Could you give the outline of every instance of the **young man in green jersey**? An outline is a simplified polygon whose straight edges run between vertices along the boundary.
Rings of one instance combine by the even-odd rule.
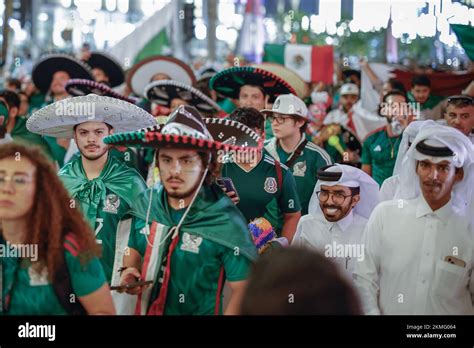
[[[280,163],[272,157],[264,150],[255,152],[255,156],[247,158],[238,154],[223,166],[222,176],[231,178],[235,186],[239,199],[237,206],[249,222],[254,219],[265,215],[271,202],[275,200],[279,210],[283,215],[282,230],[281,235],[291,241],[296,229],[300,216],[301,209],[295,183],[293,176],[286,166]],[[227,119],[239,122],[254,130],[257,134],[262,134],[264,130],[264,116],[254,108],[237,108]]]
[[[113,132],[121,132],[153,125],[155,121],[150,114],[133,104],[113,98],[91,94],[86,96],[71,98],[51,104],[35,112],[27,121],[27,128],[33,132],[54,137],[74,138],[81,155],[64,166],[59,172],[60,177],[74,200],[71,204],[78,204],[87,221],[95,232],[96,241],[102,246],[101,262],[108,282],[117,286],[119,279],[118,270],[121,266],[124,251],[127,245],[130,229],[131,218],[128,213],[135,197],[147,188],[139,173],[109,153],[110,146],[103,144],[103,138]],[[118,312],[122,313],[118,304],[116,303]]]
[[[258,255],[244,217],[229,198],[214,181],[218,173],[218,153],[230,149],[241,151],[242,147],[227,145],[225,127],[235,129],[234,139],[254,132],[243,125],[227,123],[214,119],[220,133],[212,136],[209,130],[214,125],[210,123],[208,128],[197,110],[191,106],[180,106],[171,114],[167,123],[141,133],[137,132],[109,136],[104,141],[109,144],[146,146],[157,149],[156,162],[160,170],[161,185],[150,189],[138,198],[132,212],[141,223],[144,229],[132,231],[128,251],[124,259],[124,269],[122,273],[122,284],[129,284],[128,294],[138,294],[136,314],[161,315],[210,315],[223,313],[222,298],[223,285],[226,280],[232,292],[225,314],[237,314],[252,260]],[[132,286],[138,280],[151,281],[152,286]],[[259,143],[248,138],[247,145],[254,147]]]
[[[315,186],[317,181],[317,170],[332,163],[330,156],[323,149],[306,139],[305,134],[305,130],[308,120],[308,111],[306,106],[302,100],[292,94],[278,96],[271,109],[261,111],[266,115],[266,120],[271,122],[273,132],[275,137],[266,142],[265,148],[274,158],[287,166],[293,174],[296,184],[297,190],[301,205],[301,214],[304,215],[308,213],[308,206]]]

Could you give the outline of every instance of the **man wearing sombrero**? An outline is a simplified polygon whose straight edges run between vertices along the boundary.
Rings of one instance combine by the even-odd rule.
[[[101,261],[107,280],[113,285],[117,283],[119,274],[115,271],[120,267],[124,249],[127,245],[130,219],[127,213],[133,203],[133,198],[145,189],[145,184],[141,176],[133,169],[109,154],[110,146],[103,143],[103,138],[111,133],[129,131],[155,124],[153,117],[141,108],[121,100],[92,94],[87,96],[68,98],[49,105],[35,112],[27,121],[27,127],[31,132],[58,138],[74,138],[81,155],[64,166],[58,173],[64,184],[74,200],[72,209],[77,202],[85,217],[95,232],[97,241],[102,247]]]
[[[152,282],[151,287],[137,286],[126,290],[132,294],[138,294],[136,314],[162,315],[185,314],[206,315],[222,313],[222,285],[226,282],[233,291],[225,314],[237,314],[251,263],[257,254],[244,218],[234,204],[214,181],[218,172],[217,165],[220,157],[225,155],[230,150],[241,151],[245,148],[259,147],[259,137],[247,127],[237,122],[227,122],[221,119],[208,119],[204,121],[197,110],[190,106],[180,106],[171,114],[167,123],[142,131],[109,136],[104,141],[109,144],[152,147],[157,149],[156,155],[162,184],[149,190],[136,199],[132,214],[141,222],[144,229],[132,231],[124,263],[125,269],[122,273],[122,284],[129,284],[139,280]]]
[[[93,76],[95,81],[101,83],[105,84],[110,87],[116,87],[122,84],[125,80],[125,74],[119,62],[117,62],[114,58],[103,52],[87,52],[82,55],[81,59],[91,67]]]
[[[45,105],[70,97],[65,88],[66,84],[70,79],[75,78],[93,80],[92,72],[89,66],[81,61],[71,56],[63,54],[51,54],[43,57],[37,62],[32,71],[32,78],[35,85],[41,93],[46,94]],[[57,139],[46,136],[45,140],[50,148],[52,155],[60,168],[64,163],[64,158],[70,142],[65,139]]]
[[[245,66],[241,67],[234,67],[223,70],[212,77],[210,81],[210,87],[222,95],[235,100],[238,107],[252,107],[258,110],[265,109],[269,103],[272,103],[276,97],[282,94],[296,93],[293,87],[288,82],[278,75],[271,71],[258,66]],[[265,135],[266,139],[273,137],[272,129],[268,123],[265,124]]]

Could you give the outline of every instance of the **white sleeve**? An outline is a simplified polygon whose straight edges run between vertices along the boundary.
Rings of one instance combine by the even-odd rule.
[[[395,193],[394,187],[395,187],[392,183],[391,177],[385,179],[381,186],[379,194],[380,202],[381,202],[394,199]]]
[[[361,299],[363,307],[364,313],[368,315],[381,315],[378,303],[379,291],[379,279],[381,246],[382,220],[380,206],[377,206],[373,212],[364,230],[362,241],[364,248],[364,256],[361,261],[357,260],[353,274],[354,283]]]
[[[302,225],[303,220],[301,217],[300,219],[297,226],[296,232],[292,240],[291,245],[292,246],[297,246],[299,247],[304,246],[302,235],[303,227],[303,223]]]

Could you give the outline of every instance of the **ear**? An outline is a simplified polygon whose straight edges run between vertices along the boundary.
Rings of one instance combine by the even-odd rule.
[[[455,183],[461,182],[463,180],[464,176],[464,171],[462,167],[456,170],[455,177]]]
[[[352,197],[352,207],[354,207],[360,200],[360,194],[358,194]]]

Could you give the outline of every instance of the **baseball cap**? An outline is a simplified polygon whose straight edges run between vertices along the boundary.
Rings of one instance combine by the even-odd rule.
[[[308,119],[308,110],[304,102],[299,98],[293,94],[285,94],[279,96],[275,101],[271,109],[265,109],[260,111],[265,115],[272,113],[277,113],[287,115],[298,116],[303,118]]]
[[[345,83],[347,84],[343,84],[340,90],[340,95],[359,95],[359,89],[357,85],[352,83]]]

